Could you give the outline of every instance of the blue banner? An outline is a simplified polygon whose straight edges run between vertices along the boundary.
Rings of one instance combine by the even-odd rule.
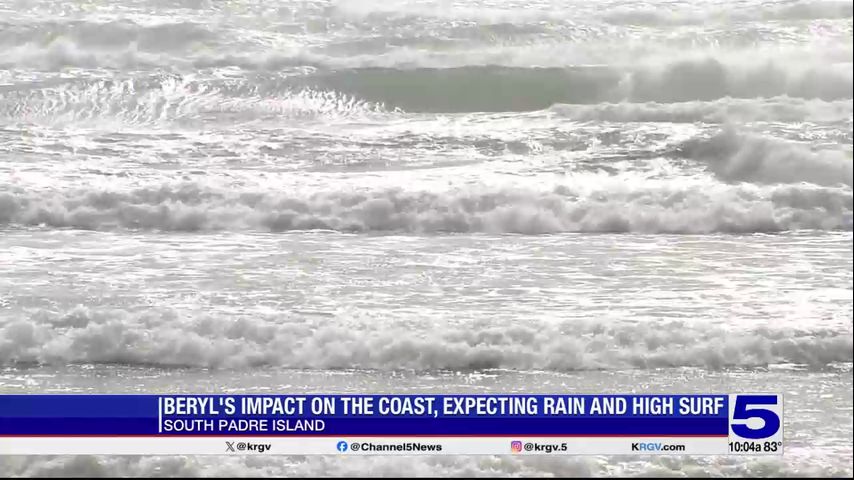
[[[726,436],[729,432],[729,404],[727,395],[2,395],[0,399],[0,436],[223,436],[233,434],[267,436],[665,436]]]

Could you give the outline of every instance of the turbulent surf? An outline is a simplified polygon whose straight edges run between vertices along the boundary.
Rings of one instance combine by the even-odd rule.
[[[852,2],[831,0],[578,1],[312,0],[206,0],[30,1],[0,0],[0,388],[5,392],[152,392],[156,391],[294,393],[728,392],[763,391],[786,394],[786,456],[778,458],[562,457],[251,457],[3,457],[0,474],[10,476],[278,475],[349,476],[367,471],[384,475],[465,476],[723,475],[848,476],[852,474],[852,126]]]

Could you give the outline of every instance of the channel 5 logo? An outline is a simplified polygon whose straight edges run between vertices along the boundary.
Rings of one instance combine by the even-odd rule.
[[[519,453],[522,452],[523,446],[521,441],[511,441],[511,452],[515,453]]]
[[[729,396],[729,415],[730,439],[782,441],[783,431],[783,402],[782,395],[776,394],[738,394]]]

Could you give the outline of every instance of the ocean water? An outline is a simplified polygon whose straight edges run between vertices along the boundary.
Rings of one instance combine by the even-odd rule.
[[[0,457],[0,475],[223,476],[230,475],[649,476],[852,476],[852,409],[852,2],[828,0],[761,1],[495,0],[232,0],[0,0],[0,392],[496,393],[777,392],[785,394],[785,457],[570,457],[456,456],[440,457]]]

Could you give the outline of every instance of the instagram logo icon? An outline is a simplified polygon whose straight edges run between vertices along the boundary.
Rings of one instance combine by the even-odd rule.
[[[514,453],[518,453],[522,451],[522,442],[520,441],[512,441],[511,444],[511,451]]]

